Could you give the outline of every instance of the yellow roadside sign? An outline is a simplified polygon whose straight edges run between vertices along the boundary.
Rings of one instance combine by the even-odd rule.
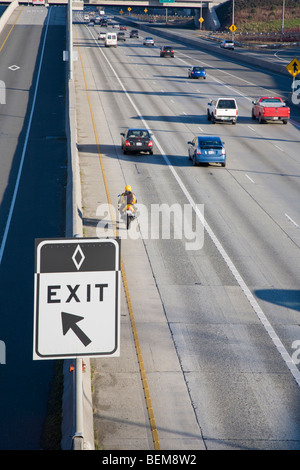
[[[235,32],[237,28],[236,27],[233,23],[229,28],[231,32]]]
[[[201,17],[199,19],[200,24],[201,23],[205,20]]]
[[[290,74],[294,77],[300,73],[300,63],[297,58],[294,58],[286,67],[286,68]]]

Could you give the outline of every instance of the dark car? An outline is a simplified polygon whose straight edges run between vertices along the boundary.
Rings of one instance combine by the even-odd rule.
[[[150,134],[147,129],[139,128],[129,128],[125,133],[121,133],[121,147],[124,154],[131,152],[138,153],[143,152],[147,152],[152,155],[153,153],[153,142]]]
[[[118,31],[117,36],[118,41],[126,41],[125,33],[123,32],[119,32]]]
[[[197,78],[201,78],[206,79],[206,72],[204,68],[200,66],[194,66],[189,69],[188,70],[188,78],[192,78],[190,79]]]
[[[174,49],[170,46],[162,46],[160,50],[160,57],[174,57]]]
[[[225,167],[226,163],[226,153],[224,145],[219,136],[200,136],[195,136],[192,141],[187,142],[188,146],[188,155],[189,159],[193,161],[193,165],[195,166],[200,163],[221,163],[221,166]]]
[[[139,31],[135,29],[134,29],[132,30],[131,30],[130,34],[130,38],[135,38],[133,37],[139,38]]]

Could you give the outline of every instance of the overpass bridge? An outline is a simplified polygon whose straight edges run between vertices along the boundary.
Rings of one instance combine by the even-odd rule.
[[[216,7],[228,0],[19,0],[19,4],[32,5],[67,5],[71,2],[73,10],[83,10],[84,6],[106,7],[110,8],[113,7],[127,12],[129,7],[131,8],[130,16],[134,15],[134,8],[137,7],[161,9],[172,8],[178,8],[190,10],[193,10],[194,21],[196,26],[200,25],[198,20],[202,17],[204,20],[205,29],[215,30],[220,26],[219,21],[215,12]],[[1,3],[5,3],[9,4],[14,2],[18,3],[18,0],[1,0]]]
[[[195,8],[202,9],[213,8],[228,0],[84,0],[72,0],[72,3],[79,4],[87,6],[88,5],[108,7],[130,7],[132,8],[140,6],[141,7],[168,7]],[[41,4],[42,3],[53,5],[59,5],[68,4],[68,0],[42,0]],[[19,3],[28,5],[33,4],[38,4],[40,0],[20,0]],[[1,0],[1,3],[11,3],[15,0]]]
[[[129,7],[133,8],[138,6],[147,7],[165,7],[167,6],[172,7],[197,8],[201,8],[201,2],[202,4],[202,8],[208,8],[210,4],[217,5],[227,0],[220,1],[216,0],[152,0],[91,0],[89,1],[84,1],[84,5],[93,5],[106,7],[121,6],[125,8]]]
[[[170,8],[174,9],[179,8],[187,10],[193,10],[194,22],[196,27],[200,26],[199,20],[202,16],[204,20],[205,28],[211,30],[215,30],[219,28],[220,24],[217,16],[215,12],[215,8],[228,0],[91,0],[83,2],[85,6],[89,5],[98,6],[117,7],[127,12],[129,7],[131,8],[130,16],[134,15],[134,7],[152,8],[159,9],[159,8],[163,9]],[[58,0],[45,0],[54,3]]]

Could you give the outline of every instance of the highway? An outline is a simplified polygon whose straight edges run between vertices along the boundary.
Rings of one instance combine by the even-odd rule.
[[[166,42],[154,34],[155,46],[143,46],[143,38],[151,34],[140,31],[140,39],[128,39],[116,48],[106,48],[96,37],[100,28],[76,24],[74,41],[80,51],[91,103],[96,117],[95,124],[110,194],[117,194],[125,184],[131,184],[141,206],[154,210],[155,204],[177,205],[178,211],[170,222],[171,233],[163,226],[158,236],[150,222],[142,240],[124,240],[122,246],[127,268],[127,275],[145,355],[154,410],[162,449],[300,449],[299,419],[300,411],[299,372],[291,357],[297,362],[299,295],[299,111],[293,110],[292,120],[286,127],[279,123],[261,125],[251,120],[251,100],[263,94],[287,96],[289,89],[285,77],[224,59],[220,54],[207,53],[175,43],[175,59],[159,57],[159,46]],[[195,134],[216,134],[222,137],[227,150],[226,169],[216,166],[193,167],[187,156],[187,143]],[[127,126],[148,127],[153,134],[156,149],[153,156],[123,155],[120,146],[120,134]],[[239,106],[239,118],[236,126],[209,123],[206,118],[206,106],[210,98],[221,96],[235,96]],[[86,115],[78,120],[83,179],[88,178],[88,168],[98,153],[93,134],[87,134]],[[160,306],[152,310],[140,263],[143,257],[152,276]],[[119,397],[112,384],[107,390],[101,409],[102,427],[112,420],[111,396]],[[87,231],[98,224],[101,198],[94,194],[93,203],[86,212]],[[170,364],[169,345],[176,352],[186,390],[185,400],[179,401],[181,384],[178,373]],[[188,80],[187,71],[189,65],[204,65],[207,71],[207,80]],[[179,211],[187,205],[194,207],[193,220],[181,219]],[[110,374],[118,384],[122,370],[114,361]],[[109,445],[109,437],[115,442],[114,434],[107,425],[108,435],[100,442]],[[166,321],[172,341],[160,331]],[[78,86],[77,97],[83,107],[84,92]],[[185,408],[188,395],[194,421]],[[205,217],[205,229],[201,228],[201,210]],[[88,198],[88,181],[83,186],[83,192]]]
[[[145,364],[161,448],[174,450],[203,449],[300,449],[300,381],[299,280],[300,209],[299,204],[299,110],[293,107],[291,122],[285,126],[280,123],[261,125],[251,120],[251,100],[262,94],[277,94],[286,98],[291,88],[285,77],[225,59],[220,52],[210,53],[175,43],[175,59],[159,57],[159,46],[166,42],[155,34],[155,47],[143,46],[144,33],[113,48],[106,48],[97,38],[98,27],[88,27],[82,23],[82,13],[74,13],[74,48],[80,53],[74,69],[78,116],[78,144],[81,166],[84,229],[87,236],[103,236],[101,207],[108,203],[98,158],[99,148],[113,205],[117,207],[117,194],[130,183],[146,216],[133,226],[127,240],[121,226],[122,253]],[[53,361],[32,361],[34,238],[64,237],[65,221],[66,151],[65,128],[65,66],[61,58],[65,45],[65,7],[39,8],[19,7],[1,35],[1,78],[6,84],[6,104],[0,108],[0,147],[2,166],[0,181],[1,260],[0,339],[6,343],[6,364],[0,364],[1,398],[0,449],[44,449],[41,438],[54,365]],[[94,386],[101,396],[96,404],[95,425],[103,449],[153,449],[134,356],[127,309],[122,303],[121,358],[96,360]],[[193,167],[187,156],[187,141],[197,134],[220,135],[227,149],[227,164],[224,169],[216,165]],[[155,146],[154,155],[122,155],[119,133],[129,126],[150,128]],[[207,101],[219,95],[236,97],[240,114],[237,125],[211,124],[206,118]],[[200,64],[207,69],[207,80],[187,80],[187,66]],[[164,203],[165,211],[160,222],[150,216]],[[175,213],[168,218],[170,207]]]
[[[179,41],[185,44],[196,40],[198,43],[198,47],[203,48],[207,46],[216,53],[220,53],[220,45],[222,36],[204,30],[196,29],[188,29],[176,28],[171,22],[168,28],[165,23],[157,23],[139,22],[139,19],[132,16],[126,18],[118,12],[110,10],[115,19],[122,24],[130,23],[132,21],[139,25],[143,26],[149,35],[157,33],[168,40],[172,41],[172,36],[176,42]],[[288,43],[268,45],[258,39],[256,44],[246,44],[242,41],[246,41],[240,38],[239,34],[234,35],[235,51],[230,57],[252,57],[258,60],[262,59],[270,63],[285,66],[295,58],[299,58],[300,50],[298,43],[290,45]],[[224,57],[224,49],[221,51]]]
[[[242,47],[239,42],[239,38],[238,34],[235,38],[235,55],[242,56],[249,56],[258,59],[262,59],[271,63],[285,66],[296,57],[299,57],[300,50],[299,45],[290,46],[286,45],[282,47],[276,46],[270,47],[272,46],[267,47],[263,42],[259,45],[249,45]],[[210,35],[204,34],[197,30],[186,30],[183,35],[181,29],[172,28],[169,32],[181,38],[194,40],[197,39],[200,44],[213,46],[216,52],[220,52],[220,38],[216,39],[213,33]],[[151,25],[151,29],[157,30],[157,25]],[[161,31],[165,30],[161,27]]]
[[[45,441],[41,441],[51,382],[53,378],[54,362],[32,361],[33,333],[33,305],[35,238],[64,236],[65,216],[66,152],[65,121],[65,65],[62,59],[62,52],[65,47],[65,8],[31,8],[19,7],[14,12],[0,37],[1,79],[5,83],[6,95],[5,104],[1,104],[0,117],[0,144],[1,164],[0,187],[0,225],[1,229],[0,268],[1,289],[0,294],[0,339],[5,343],[6,351],[5,364],[0,364],[0,450],[25,450],[45,448]]]

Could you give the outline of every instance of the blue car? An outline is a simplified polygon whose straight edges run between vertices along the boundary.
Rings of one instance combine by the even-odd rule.
[[[192,160],[194,166],[201,163],[220,163],[222,167],[226,167],[226,153],[225,149],[224,144],[218,136],[204,136],[195,136],[193,140],[187,142],[188,146],[188,156],[190,160]]]
[[[199,66],[194,66],[189,69],[188,70],[188,78],[201,78],[206,79],[206,72],[204,68]]]

